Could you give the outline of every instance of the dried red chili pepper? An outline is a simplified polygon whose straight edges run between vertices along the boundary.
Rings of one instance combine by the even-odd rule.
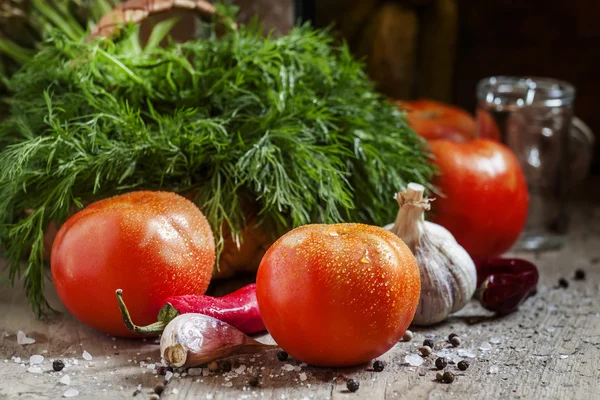
[[[217,297],[202,295],[186,295],[169,297],[159,312],[157,322],[147,326],[138,326],[133,323],[122,298],[122,292],[119,288],[116,293],[123,320],[129,330],[140,335],[149,336],[155,336],[161,333],[170,321],[181,314],[194,313],[200,313],[221,320],[247,334],[259,333],[266,330],[259,311],[256,295],[256,284],[250,284],[238,290],[225,296]]]
[[[502,314],[508,314],[516,310],[524,300],[535,293],[539,277],[538,271],[535,265],[528,261],[516,258],[491,258],[489,259],[476,261],[478,279],[476,295],[484,308]]]

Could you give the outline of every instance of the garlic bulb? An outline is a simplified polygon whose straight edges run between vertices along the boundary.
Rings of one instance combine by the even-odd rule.
[[[441,226],[424,220],[424,212],[430,208],[429,199],[423,198],[424,186],[414,183],[410,183],[405,191],[399,192],[396,197],[400,208],[395,223],[385,227],[402,239],[412,251],[416,258],[420,269],[421,283],[421,295],[419,305],[412,323],[418,325],[430,325],[445,320],[450,313],[457,312],[466,305],[475,292],[477,279],[475,266],[473,261],[466,251],[458,244],[450,232]]]

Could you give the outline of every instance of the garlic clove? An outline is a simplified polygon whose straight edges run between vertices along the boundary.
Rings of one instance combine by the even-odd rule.
[[[263,344],[251,338],[232,326],[217,319],[201,314],[190,313],[177,316],[165,327],[160,343],[161,355],[169,365],[176,367],[192,367],[222,358],[240,354],[250,354],[277,347],[277,346]]]
[[[400,207],[395,223],[385,227],[400,237],[409,246],[418,262],[421,276],[421,296],[419,305],[412,324],[419,325],[430,325],[445,320],[450,313],[457,312],[465,306],[474,294],[477,280],[475,264],[469,255],[456,241],[450,232],[442,226],[424,220],[424,211],[429,210],[431,200],[423,197],[424,189],[422,185],[411,183],[407,188],[396,195],[396,199]]]

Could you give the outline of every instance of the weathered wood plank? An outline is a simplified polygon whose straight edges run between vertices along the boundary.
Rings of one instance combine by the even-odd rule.
[[[388,364],[382,373],[370,371],[370,365],[346,369],[329,369],[302,367],[300,371],[284,371],[283,365],[299,366],[297,361],[279,362],[275,350],[253,357],[234,358],[234,369],[245,364],[246,370],[229,378],[220,373],[203,376],[173,377],[161,398],[236,399],[303,399],[386,398],[435,399],[458,398],[481,399],[503,398],[540,399],[598,399],[600,394],[600,206],[587,202],[577,206],[568,245],[560,251],[524,256],[537,263],[541,273],[540,289],[535,297],[528,300],[518,312],[503,318],[497,318],[484,310],[474,301],[456,316],[435,327],[414,329],[415,341],[399,344],[381,358]],[[1,288],[0,296],[0,398],[44,399],[60,397],[67,388],[78,388],[81,398],[131,398],[139,383],[143,388],[135,399],[149,399],[154,386],[163,380],[146,368],[140,368],[139,362],[156,362],[159,348],[153,341],[114,339],[85,327],[63,312],[43,321],[35,320],[27,306],[21,289]],[[464,339],[460,349],[473,351],[476,355],[467,371],[461,372],[452,365],[448,368],[456,374],[455,382],[449,385],[434,382],[433,356],[419,367],[406,366],[404,358],[407,353],[414,353],[426,335],[435,335],[436,351],[442,350],[444,339],[452,331]],[[60,375],[52,372],[49,360],[59,358],[70,361],[74,356],[80,365],[71,365],[64,372],[71,376],[71,386],[59,385]],[[10,360],[14,355],[27,361],[31,354],[44,354],[43,374],[26,373],[28,365],[23,366]],[[21,346],[16,343],[16,330],[22,330],[37,340],[33,345]],[[362,386],[356,394],[347,393],[344,383],[348,377],[358,378]],[[589,277],[584,281],[570,280],[576,268],[583,268]],[[49,284],[48,293],[52,305],[64,311]],[[260,388],[250,388],[247,383],[252,376],[260,376]],[[569,278],[570,286],[566,289],[556,288],[559,277]],[[93,355],[93,365],[82,359],[83,349]],[[484,342],[492,346],[489,351],[479,350]],[[299,380],[304,372],[307,381]]]

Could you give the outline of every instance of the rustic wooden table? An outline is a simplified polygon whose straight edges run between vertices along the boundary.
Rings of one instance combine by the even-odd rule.
[[[600,399],[600,202],[587,200],[577,203],[567,246],[560,251],[520,255],[534,261],[540,269],[541,277],[538,294],[526,302],[517,313],[498,319],[483,309],[474,301],[458,314],[438,326],[414,330],[415,338],[410,342],[401,342],[381,358],[387,364],[384,372],[374,372],[369,365],[346,369],[326,369],[304,366],[292,359],[282,362],[276,359],[276,350],[253,357],[233,358],[233,371],[228,373],[210,373],[206,369],[202,375],[177,374],[170,379],[161,398],[228,399],[268,398],[272,399],[421,398],[443,399],[448,398],[480,399],[507,398],[536,399]],[[35,319],[26,303],[22,290],[1,287],[0,295],[0,398],[40,399],[59,398],[69,389],[77,389],[79,398],[130,398],[149,399],[155,386],[163,381],[148,364],[159,362],[158,346],[154,340],[124,340],[103,335],[79,323],[65,312],[42,321]],[[461,336],[463,344],[455,349],[436,348],[436,352],[457,360],[466,359],[471,363],[469,369],[461,373],[454,364],[448,367],[457,376],[453,384],[435,382],[434,356],[427,357],[421,366],[410,366],[404,356],[414,354],[425,338],[433,337],[439,347],[452,331]],[[30,355],[44,356],[40,373],[28,372]],[[34,344],[18,345],[16,337],[19,329],[36,340]],[[360,390],[352,394],[346,390],[346,380],[351,377],[360,380]],[[52,361],[61,358],[68,365],[61,374],[52,371]],[[572,280],[576,268],[586,270],[586,281]],[[60,309],[60,303],[49,284],[47,293],[53,305]],[[259,387],[251,388],[247,383],[254,376],[261,378]],[[558,280],[563,277],[569,281],[568,288],[557,288]],[[59,383],[67,373],[70,379],[69,386]],[[87,360],[82,357],[85,350],[94,358]]]

